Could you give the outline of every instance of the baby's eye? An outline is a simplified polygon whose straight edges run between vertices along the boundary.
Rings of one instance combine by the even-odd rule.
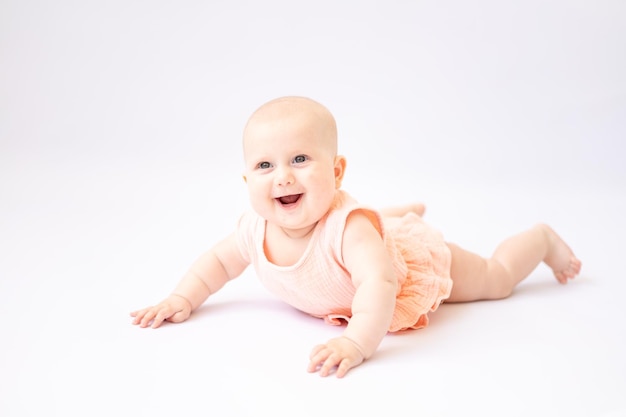
[[[303,155],[299,155],[294,158],[294,163],[302,163],[306,161],[308,159],[307,156]]]
[[[260,162],[257,166],[257,168],[262,169],[268,169],[272,166],[271,165],[269,162],[265,161],[264,162]]]

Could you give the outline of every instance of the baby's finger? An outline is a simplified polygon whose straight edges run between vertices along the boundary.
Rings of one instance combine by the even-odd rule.
[[[154,318],[152,322],[152,328],[158,328],[163,322],[165,320],[171,315],[171,309],[167,308],[163,308],[159,310],[158,311]]]
[[[307,367],[308,372],[316,372],[319,366],[325,362],[332,352],[323,345],[315,347],[311,355],[309,364],[308,369]]]
[[[342,358],[337,353],[333,353],[329,355],[322,365],[319,371],[320,376],[324,377],[329,376],[334,367],[342,362]]]
[[[140,313],[140,311],[134,311],[130,313],[130,316],[133,317],[133,321],[132,322],[133,324],[137,324],[140,319],[139,315]]]
[[[140,323],[143,318],[145,314],[148,309],[143,309],[135,311],[134,311],[130,313],[131,317],[134,317],[133,321],[131,322],[136,325]]]
[[[188,316],[182,311],[178,311],[170,316],[166,320],[173,323],[179,323],[185,321]]]
[[[349,370],[355,366],[356,364],[351,361],[350,359],[346,358],[344,358],[340,363],[337,369],[336,373],[336,377],[339,378],[343,378]]]
[[[309,357],[312,360],[318,353],[324,349],[326,349],[326,345],[322,344],[318,345],[313,348]]]
[[[154,308],[151,308],[144,313],[143,317],[140,322],[140,327],[144,328],[147,327],[154,318],[156,314]]]

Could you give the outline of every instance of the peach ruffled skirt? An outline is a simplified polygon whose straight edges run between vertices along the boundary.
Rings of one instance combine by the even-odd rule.
[[[428,225],[417,215],[412,212],[402,217],[387,218],[383,220],[385,231],[385,242],[392,259],[395,274],[398,280],[398,291],[396,297],[396,305],[389,331],[394,332],[410,329],[418,329],[426,327],[429,321],[427,313],[435,311],[444,300],[450,296],[453,283],[450,275],[451,253],[440,232]],[[347,313],[335,313],[322,316],[328,324],[339,325],[350,319]]]
[[[393,332],[409,329],[418,329],[428,326],[428,313],[435,311],[442,302],[450,296],[453,283],[450,277],[451,253],[443,238],[441,233],[428,225],[416,214],[410,213],[401,218],[385,218],[384,223],[386,231],[386,242],[391,254],[399,285],[394,315],[389,331]]]

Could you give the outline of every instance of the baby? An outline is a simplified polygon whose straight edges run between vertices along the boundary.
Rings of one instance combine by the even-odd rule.
[[[361,205],[341,188],[346,166],[346,158],[337,154],[337,128],[332,114],[321,104],[305,97],[282,97],[266,103],[253,113],[245,127],[243,137],[246,182],[253,211],[242,215],[235,231],[195,261],[170,296],[156,305],[132,312],[133,324],[157,328],[165,321],[182,322],[210,296],[252,264],[260,280],[269,290],[294,307],[333,324],[348,322],[342,335],[312,349],[308,370],[326,376],[334,372],[340,378],[373,354],[387,332],[422,328],[428,324],[428,313],[436,310],[440,303],[504,298],[543,261],[552,269],[557,280],[564,284],[579,273],[581,264],[568,246],[549,226],[541,224],[507,239],[498,246],[491,258],[484,258],[445,241],[439,232],[426,225],[421,218],[424,208],[418,204],[377,211]]]

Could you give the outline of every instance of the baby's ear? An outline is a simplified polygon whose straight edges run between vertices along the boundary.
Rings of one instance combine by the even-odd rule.
[[[335,181],[336,189],[339,189],[341,186],[343,178],[345,173],[346,165],[346,159],[343,155],[339,155],[335,157],[334,173],[335,175]]]

